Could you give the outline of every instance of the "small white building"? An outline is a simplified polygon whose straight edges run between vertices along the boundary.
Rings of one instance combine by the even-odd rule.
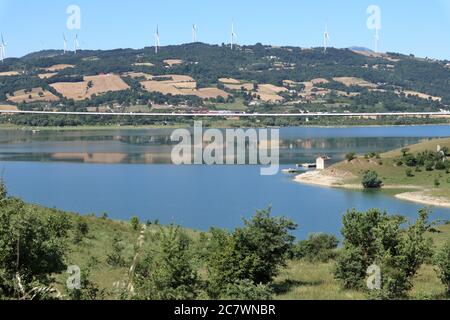
[[[316,159],[316,169],[319,170],[325,170],[329,165],[329,163],[331,159],[327,156],[321,156]]]

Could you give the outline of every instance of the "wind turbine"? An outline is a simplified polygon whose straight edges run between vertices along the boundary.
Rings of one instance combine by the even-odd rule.
[[[3,34],[1,34],[0,52],[0,59],[3,64],[4,60],[5,58],[6,60],[6,51],[5,53],[6,44],[4,40]]]
[[[155,36],[155,52],[157,55],[158,51],[158,50],[160,46],[160,41],[159,28],[157,24],[157,26]]]
[[[195,24],[193,24],[192,29],[192,38],[194,43],[197,42],[197,25]]]
[[[330,37],[330,35],[328,31],[328,24],[326,24],[325,29],[323,42],[324,41],[323,45],[324,47],[324,52],[328,51],[327,50]]]
[[[379,42],[380,38],[379,34],[379,30],[377,27],[375,30],[374,42],[375,40],[375,53],[378,53]]]
[[[78,34],[75,35],[74,44],[74,52],[76,55],[79,48]]]
[[[233,50],[233,47],[235,43],[236,37],[237,39],[237,36],[234,30],[234,21],[232,21],[231,30],[231,50]]]
[[[67,40],[65,34],[63,33],[64,49],[64,54],[66,54],[68,50]]]

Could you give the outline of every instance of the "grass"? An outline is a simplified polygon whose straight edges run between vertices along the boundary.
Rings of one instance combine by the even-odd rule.
[[[83,270],[89,267],[92,281],[108,292],[107,297],[113,299],[118,297],[118,292],[114,284],[118,282],[127,283],[128,277],[128,270],[135,254],[135,247],[141,230],[134,230],[129,222],[112,220],[93,216],[83,216],[73,213],[68,213],[52,209],[48,209],[33,205],[28,205],[35,213],[44,217],[57,214],[67,215],[74,224],[79,221],[87,222],[90,231],[80,244],[73,243],[73,233],[69,238],[69,248],[66,261],[67,265],[77,265]],[[358,300],[367,298],[363,292],[351,290],[343,290],[333,276],[334,262],[324,263],[312,263],[305,261],[289,261],[287,267],[283,268],[274,282],[275,299],[284,300]],[[439,299],[444,297],[444,288],[431,265],[425,265],[420,271],[414,282],[414,288],[409,296],[414,299],[432,298]],[[108,254],[112,252],[112,240],[118,234],[124,247],[123,254],[126,264],[122,267],[111,266],[107,262]],[[158,232],[166,227],[153,224],[148,226],[145,232],[145,242],[139,252],[146,252],[158,250]],[[438,233],[428,233],[433,241],[436,249],[441,248],[445,242],[450,241],[450,224],[437,226]],[[197,256],[200,251],[204,251],[204,244],[200,239],[201,233],[191,229],[182,229],[192,241],[192,247]],[[63,294],[68,274],[63,273],[56,275],[56,286]],[[202,278],[206,280],[207,274],[203,265],[196,261]]]
[[[333,276],[334,262],[324,263],[312,263],[305,261],[290,261],[287,267],[282,270],[275,282],[276,299],[283,300],[359,300],[366,299],[366,295],[362,291],[348,290],[342,290]],[[432,265],[428,264],[422,267],[413,282],[414,287],[410,294],[410,298],[415,299],[440,299],[444,298],[445,290],[436,273]],[[437,228],[440,233],[429,233],[428,236],[432,238],[435,248],[438,249],[442,247],[446,241],[450,241],[450,224],[446,225],[442,225]]]
[[[414,167],[407,167],[406,165],[398,166],[397,160],[403,158],[400,149],[381,154],[379,159],[366,159],[361,156],[351,162],[343,161],[331,167],[344,171],[351,172],[356,178],[346,180],[345,183],[360,185],[362,177],[366,171],[371,170],[376,171],[382,180],[384,185],[383,192],[392,195],[404,192],[425,191],[432,195],[443,197],[450,198],[450,175],[443,170],[426,171],[424,167],[421,167],[421,171],[417,172]],[[414,155],[425,150],[436,151],[439,144],[442,147],[446,146],[450,147],[450,138],[442,139],[427,140],[415,145],[409,146],[409,153]],[[412,171],[413,177],[407,177],[406,172],[409,168]],[[440,180],[440,187],[435,187],[435,179]]]

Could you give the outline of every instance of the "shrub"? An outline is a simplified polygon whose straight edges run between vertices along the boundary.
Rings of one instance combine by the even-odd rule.
[[[335,276],[345,288],[363,288],[367,268],[374,264],[380,267],[382,274],[381,288],[370,295],[384,299],[404,298],[412,286],[412,280],[422,265],[431,255],[431,240],[424,237],[429,228],[428,221],[428,212],[424,210],[420,211],[417,221],[405,229],[401,229],[407,220],[403,217],[397,216],[390,216],[377,210],[370,210],[366,213],[354,211],[348,212],[344,217],[344,226],[342,231],[344,238],[344,248],[339,257],[336,265]]]
[[[410,150],[409,148],[403,148],[402,150],[401,148],[401,152],[403,156],[404,157],[408,156],[407,155]]]
[[[292,251],[294,237],[289,233],[297,227],[293,222],[283,217],[277,218],[271,216],[271,209],[258,211],[251,220],[244,220],[245,227],[236,229],[232,234],[225,231],[216,229],[211,230],[212,236],[208,248],[207,266],[209,273],[211,296],[217,296],[220,292],[225,284],[231,284],[238,280],[250,280],[255,284],[269,284],[278,273],[280,267],[285,266],[288,256]]]
[[[334,235],[322,234],[314,234],[309,236],[307,240],[300,241],[294,246],[293,251],[293,257],[297,259],[307,259],[308,261],[315,262],[313,261],[327,262],[336,256],[334,251],[337,247],[339,243],[337,239]]]
[[[418,163],[416,159],[413,155],[408,155],[404,157],[404,163],[409,167],[413,167],[417,166]]]
[[[444,162],[440,161],[438,161],[435,166],[435,169],[438,170],[445,170],[446,168],[446,166]]]
[[[137,231],[138,230],[140,225],[140,221],[138,217],[137,216],[133,216],[130,221],[130,223],[134,231]]]
[[[354,161],[352,160],[356,159],[356,153],[352,152],[347,154],[346,153],[345,159],[349,162]]]
[[[193,262],[194,260],[190,251],[190,241],[182,232],[179,227],[172,226],[167,230],[160,229],[160,252],[149,251],[142,260],[138,263],[133,281],[135,286],[137,299],[154,300],[192,300],[197,298],[200,293],[200,284],[197,272],[194,267]]]
[[[406,172],[405,171],[407,177],[414,177],[414,175],[411,169],[407,169]]]
[[[123,244],[122,245],[122,240],[120,236],[116,234],[114,236],[112,240],[110,253],[107,254],[106,262],[111,266],[116,267],[122,267],[126,266],[126,262],[124,256],[123,257],[123,252],[125,248]]]
[[[374,171],[367,171],[364,175],[362,180],[362,184],[365,189],[377,189],[381,188],[383,183],[382,182],[379,178],[377,173]]]
[[[37,287],[49,287],[56,282],[53,276],[66,270],[65,259],[68,248],[65,230],[55,230],[55,220],[47,219],[18,199],[7,198],[5,185],[0,184],[0,222],[0,298],[29,299],[31,290]],[[35,298],[39,300],[47,292],[35,292],[31,295],[38,294]],[[19,276],[23,288],[18,289],[16,280]],[[66,227],[66,223],[59,219],[57,223],[62,222]]]
[[[441,280],[445,287],[447,295],[450,295],[450,242],[447,242],[441,250],[436,254],[435,261],[436,270]]]
[[[230,300],[242,300],[240,301],[249,300],[249,301],[256,300],[265,301],[273,299],[273,291],[269,286],[261,284],[255,285],[252,281],[247,279],[248,280],[239,280],[233,283],[226,285],[224,290],[219,299]]]

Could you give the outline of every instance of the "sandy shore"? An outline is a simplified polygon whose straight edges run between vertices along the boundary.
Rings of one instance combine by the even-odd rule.
[[[353,174],[346,172],[333,169],[334,170],[328,170],[322,171],[316,170],[307,172],[303,174],[297,175],[294,179],[295,182],[320,186],[327,187],[333,187],[355,189],[362,189],[362,185],[344,183],[349,179],[356,178]]]
[[[363,188],[361,184],[348,183],[349,180],[357,178],[352,173],[347,172],[334,169],[321,171],[310,171],[303,174],[297,175],[294,179],[295,182],[325,187],[351,189],[357,189],[362,190]],[[437,206],[450,208],[450,199],[428,195],[426,194],[429,190],[423,191],[415,191],[403,193],[394,196],[398,199],[418,203],[431,206]],[[388,186],[384,186],[383,189],[403,189],[420,190],[422,187],[410,185],[390,185]]]
[[[432,206],[436,206],[450,208],[450,200],[442,197],[431,196],[426,194],[426,192],[422,191],[417,191],[419,192],[414,192],[402,193],[395,196],[397,198],[403,200]]]

